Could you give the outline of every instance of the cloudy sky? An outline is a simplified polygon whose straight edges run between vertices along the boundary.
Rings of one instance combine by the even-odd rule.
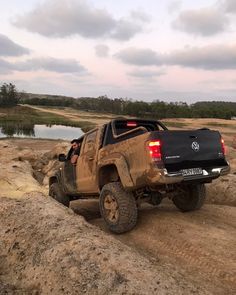
[[[156,99],[171,101],[185,101],[189,103],[199,100],[219,100],[236,101],[236,0],[145,0],[121,0],[117,1],[105,0],[23,0],[0,0],[1,5],[0,16],[1,21],[0,32],[0,83],[7,82],[13,82],[19,90],[36,93],[62,94],[75,97],[108,95],[113,98],[118,97],[138,99],[149,101]]]

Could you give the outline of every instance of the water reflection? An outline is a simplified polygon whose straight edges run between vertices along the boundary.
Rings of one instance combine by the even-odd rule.
[[[35,137],[34,126],[34,124],[19,124],[5,123],[0,125],[0,136],[3,137],[5,136],[1,136],[1,134],[10,137],[14,136],[19,137],[25,136],[28,137]]]
[[[26,137],[30,138],[34,137],[37,138],[60,139],[64,139],[69,140],[73,138],[77,138],[83,135],[83,130],[82,132],[81,128],[68,126],[58,125],[36,125],[32,124],[12,123],[7,122],[9,123],[1,123],[0,126],[0,138],[7,137]]]

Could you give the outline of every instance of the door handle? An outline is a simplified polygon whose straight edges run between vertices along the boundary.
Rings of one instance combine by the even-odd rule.
[[[94,160],[94,157],[90,156],[88,159],[89,161]]]

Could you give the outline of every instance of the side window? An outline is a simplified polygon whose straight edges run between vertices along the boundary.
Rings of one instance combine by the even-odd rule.
[[[67,160],[70,160],[73,152],[73,148],[71,147],[68,152],[67,155]],[[83,137],[79,139],[78,140],[80,144],[79,152],[80,151],[81,151],[81,147],[83,143],[84,138]],[[79,155],[81,153],[77,154]]]
[[[73,150],[71,147],[67,154],[67,158],[66,156],[67,160],[69,160],[71,159],[71,157]]]
[[[84,153],[88,153],[93,154],[96,152],[96,144],[97,130],[94,131],[88,134],[85,140],[85,142]]]

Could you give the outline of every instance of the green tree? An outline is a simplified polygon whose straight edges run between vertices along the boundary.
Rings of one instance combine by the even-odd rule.
[[[0,106],[3,107],[10,107],[15,106],[19,103],[20,97],[20,96],[17,90],[15,85],[11,83],[4,83],[0,88]]]

